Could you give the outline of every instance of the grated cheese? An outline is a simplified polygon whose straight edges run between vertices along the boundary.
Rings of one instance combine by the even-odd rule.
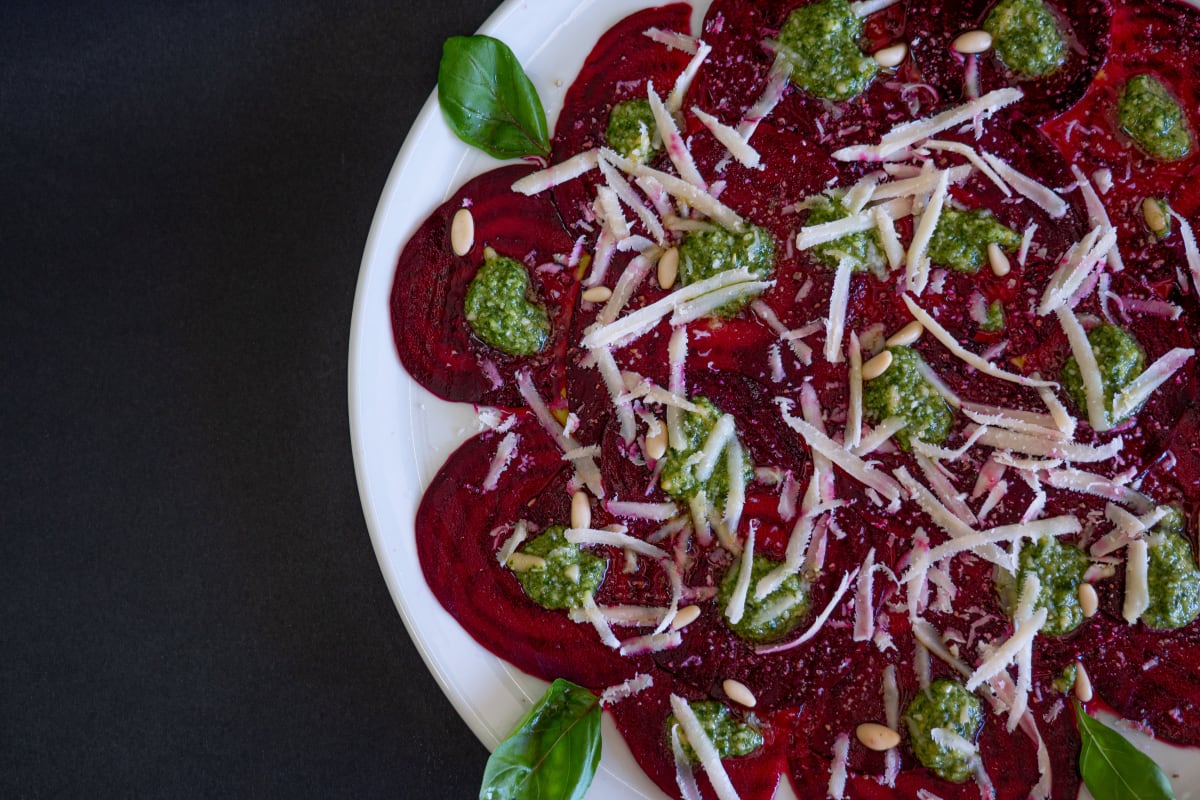
[[[791,66],[787,59],[781,55],[776,57],[768,74],[768,80],[761,96],[746,112],[738,127],[739,134],[747,141],[751,139],[761,121],[769,115],[783,98],[789,82]]]
[[[1200,296],[1200,247],[1198,247],[1196,237],[1191,225],[1187,219],[1168,207],[1168,214],[1179,224],[1185,247],[1185,254],[1196,291]]]
[[[1036,204],[1056,219],[1065,216],[1070,206],[1052,190],[1032,178],[1017,170],[1003,160],[990,153],[983,151],[981,156],[996,172],[1004,180],[1019,193]]]
[[[904,429],[908,422],[902,417],[894,416],[885,419],[877,426],[872,429],[856,446],[846,448],[856,456],[863,457],[872,453],[887,442],[897,433]]]
[[[599,168],[609,187],[622,202],[634,211],[643,225],[657,243],[661,244],[665,241],[666,234],[661,222],[655,215],[638,197],[625,177],[605,159],[599,159]]]
[[[1090,225],[1107,229],[1114,228],[1102,201],[1083,171],[1076,165],[1072,165],[1071,170],[1077,181],[1077,186],[1084,198]],[[1124,269],[1124,265],[1120,255],[1119,248],[1115,246],[1107,254],[1107,261],[1114,271],[1120,271]],[[1109,179],[1111,184],[1111,173]]]
[[[693,54],[697,52],[700,41],[694,37],[679,32],[651,27],[642,34],[654,41],[685,53]]]
[[[681,304],[676,308],[671,320],[671,326],[679,326],[713,314],[716,310],[729,303],[758,295],[775,285],[773,281],[749,281],[722,288]]]
[[[606,510],[612,515],[626,519],[642,519],[661,522],[674,518],[678,513],[678,507],[673,503],[667,502],[659,503],[622,501],[615,499],[608,501],[605,505]]]
[[[671,725],[671,742],[676,772],[676,783],[680,791],[682,800],[703,800],[694,776],[691,761],[683,749],[679,734],[680,725]]]
[[[842,733],[835,740],[833,747],[833,759],[831,763],[829,782],[827,788],[827,797],[836,800],[843,800],[845,795],[845,789],[847,777],[847,766],[850,743],[849,734]]]
[[[698,71],[712,50],[711,46],[701,40],[697,45],[697,49],[689,63],[677,78],[672,90],[669,95],[666,102],[666,108],[672,115],[677,114],[681,111],[684,99]]]
[[[875,490],[890,501],[898,500],[900,496],[899,485],[889,476],[870,466],[860,459],[847,451],[827,436],[808,423],[791,415],[788,410],[792,405],[792,400],[785,398],[775,398],[784,422],[803,437],[814,452],[824,456],[861,483]]]
[[[669,388],[671,392],[680,395],[686,395],[685,368],[688,349],[688,333],[686,328],[678,327],[673,332],[668,344],[669,378]],[[686,448],[687,440],[682,427],[682,413],[678,408],[667,406],[666,417],[669,444],[672,449],[679,450]]]
[[[993,651],[972,673],[965,684],[968,691],[974,691],[982,684],[997,675],[1012,663],[1020,649],[1027,646],[1045,624],[1048,612],[1046,608],[1039,608],[1026,620],[1021,623],[1011,637]]]
[[[567,182],[585,174],[598,166],[600,150],[594,149],[573,156],[558,164],[529,174],[514,182],[511,187],[512,191],[529,196],[539,193]]]
[[[830,601],[806,631],[797,639],[781,644],[764,647],[756,648],[756,652],[760,654],[772,654],[790,650],[812,639],[818,634],[843,598],[856,578],[859,571],[856,567],[853,571],[844,574],[840,584]]]
[[[923,293],[929,281],[929,261],[926,254],[935,229],[940,217],[947,193],[949,173],[941,170],[938,174],[937,181],[929,201],[921,215],[919,223],[914,233],[912,242],[907,250],[906,267],[907,289],[918,295]]]
[[[490,492],[496,489],[499,479],[511,461],[516,451],[520,438],[518,434],[510,432],[501,440],[481,488],[486,492]]]
[[[959,142],[939,140],[930,140],[921,145],[925,148],[955,153],[964,157],[1002,192],[1005,197],[1011,197],[1012,193],[1011,189],[997,173],[982,159],[977,151],[968,145]]]
[[[851,234],[868,231],[876,226],[875,210],[881,208],[895,220],[912,215],[912,203],[910,199],[898,198],[873,208],[832,221],[815,225],[802,227],[796,239],[796,247],[801,250],[806,250],[821,244],[826,244]]]
[[[725,527],[732,532],[737,531],[745,505],[745,478],[743,470],[744,453],[742,447],[736,436],[730,440],[726,450],[726,463],[728,487],[723,520]]]
[[[827,322],[824,354],[827,361],[831,363],[838,363],[842,362],[842,341],[845,328],[847,308],[849,301],[850,281],[854,269],[855,261],[847,256],[840,260],[837,268],[831,293],[829,317]]]
[[[1188,348],[1174,348],[1157,360],[1122,391],[1114,396],[1112,418],[1119,420],[1134,412],[1138,408],[1164,383],[1195,355],[1195,350]]]
[[[613,290],[613,294],[597,315],[597,322],[603,325],[608,324],[616,320],[654,265],[651,260],[640,255],[634,258],[622,272]]]
[[[748,168],[755,168],[759,167],[761,160],[759,153],[743,139],[737,129],[722,123],[714,116],[705,112],[697,106],[692,106],[691,111],[737,161]]]
[[[1125,579],[1125,596],[1122,616],[1131,625],[1137,622],[1150,605],[1148,581],[1149,555],[1148,543],[1143,539],[1131,541],[1127,548],[1127,556]]]
[[[632,406],[625,392],[625,388],[621,372],[611,351],[605,347],[599,347],[589,351],[608,391],[619,421],[621,437],[626,444],[630,444],[636,437],[636,421]]]
[[[855,601],[855,620],[853,636],[853,641],[869,641],[873,637],[875,625],[873,603],[873,578],[875,563],[875,548],[871,547],[858,573]]]
[[[861,347],[856,333],[851,332],[850,336],[849,359],[849,372],[848,409],[844,437],[844,446],[853,452],[861,440],[863,413],[863,388]]]
[[[622,549],[652,558],[665,560],[669,558],[668,553],[657,547],[624,533],[586,528],[569,528],[564,532],[564,537],[569,543],[584,545],[608,546]]]
[[[651,110],[655,120],[658,132],[670,159],[682,179],[702,193],[708,192],[708,186],[698,171],[695,162],[682,137],[670,111],[655,91],[652,80],[647,82],[647,95]],[[701,51],[707,53],[701,47]],[[660,182],[666,183],[659,178]]]
[[[1087,401],[1087,412],[1091,427],[1098,432],[1108,431],[1111,427],[1105,404],[1103,381],[1092,347],[1082,326],[1069,308],[1059,307],[1056,311],[1060,324],[1067,336],[1082,377]]]
[[[896,231],[893,217],[883,204],[872,208],[872,215],[875,221],[877,230],[888,262],[889,269],[896,270],[904,261],[905,251]]]
[[[735,625],[742,621],[745,611],[745,606],[752,577],[753,561],[755,545],[755,530],[751,526],[740,559],[738,575],[734,588],[726,605],[725,616],[730,623]]]

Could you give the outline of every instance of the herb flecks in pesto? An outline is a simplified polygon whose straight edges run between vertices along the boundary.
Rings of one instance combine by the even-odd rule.
[[[1103,324],[1092,330],[1088,336],[1102,379],[1106,415],[1111,416],[1114,396],[1135,380],[1145,370],[1145,355],[1139,343],[1125,330],[1115,325]],[[1087,397],[1078,363],[1072,355],[1062,369],[1061,382],[1079,410],[1087,410]],[[1123,420],[1109,420],[1114,425]]]
[[[512,258],[498,256],[486,260],[476,273],[468,288],[465,301],[465,314],[468,325],[476,336],[488,345],[511,355],[531,355],[542,350],[550,334],[550,323],[546,310],[532,301],[529,275],[524,265]]]
[[[520,552],[543,559],[545,564],[514,572],[526,593],[533,601],[547,609],[567,609],[581,607],[595,592],[603,580],[607,567],[607,560],[585,551],[582,546],[566,541],[563,526],[553,526],[526,544]]]
[[[682,449],[669,448],[662,461],[663,466],[659,478],[659,485],[667,494],[677,499],[692,500],[703,490],[707,501],[715,507],[723,508],[729,490],[729,478],[727,465],[728,447],[723,450],[711,474],[703,483],[698,476],[700,455],[710,434],[723,413],[704,397],[691,399],[700,410],[683,414],[681,424],[684,440]],[[753,465],[743,449],[743,477],[748,481],[753,478]]]
[[[779,47],[791,70],[790,79],[796,86],[819,97],[835,101],[849,100],[863,92],[877,74],[878,66],[873,58],[863,53],[857,42],[862,33],[863,23],[846,0],[822,0],[801,7],[791,12],[779,34]]]
[[[965,782],[972,775],[973,757],[936,742],[933,731],[937,729],[953,732],[969,742],[974,742],[983,723],[983,711],[979,699],[958,682],[940,678],[932,682],[928,690],[918,693],[909,704],[904,716],[914,754],[923,765],[946,780],[957,783]]]
[[[763,556],[755,555],[751,569],[751,580],[742,618],[735,624],[724,618],[726,625],[742,639],[758,643],[767,643],[781,639],[797,627],[809,611],[809,593],[799,574],[791,574],[773,591],[760,601],[755,597],[755,588],[761,579],[781,564]],[[718,596],[718,603],[723,613],[736,586],[741,563],[739,559],[731,565],[722,580]]]
[[[758,727],[749,721],[745,722],[738,719],[719,701],[692,701],[688,704],[721,759],[749,755],[763,745],[764,739]],[[678,730],[678,735],[685,755],[694,763],[699,761],[682,730]],[[671,732],[679,723],[673,714],[668,717],[666,729],[668,738]]]
[[[775,246],[770,233],[761,227],[749,226],[742,233],[719,228],[689,232],[679,247],[679,275],[685,285],[697,282],[732,269],[746,269],[757,278],[766,279],[771,275],[775,264]],[[737,315],[753,298],[743,298],[726,304],[716,310],[715,316],[727,318]]]
[[[1006,318],[1003,303],[998,300],[994,300],[987,306],[985,316],[983,320],[980,324],[982,330],[990,332],[999,332],[1004,330],[1006,326]]]
[[[1182,535],[1183,517],[1179,510],[1174,509],[1158,524],[1148,539],[1149,560],[1148,579],[1150,603],[1140,620],[1154,629],[1177,629],[1189,624],[1200,615],[1200,573],[1189,540]]]
[[[1030,78],[1044,77],[1054,72],[1064,63],[1066,56],[1066,45],[1050,8],[1041,0],[1001,0],[987,16],[983,28],[993,36],[995,53],[1007,67],[1020,75]]]
[[[1158,160],[1173,161],[1186,157],[1192,149],[1191,133],[1184,111],[1178,102],[1158,79],[1147,73],[1133,76],[1126,84],[1118,100],[1119,123],[1122,130],[1127,134],[1149,155]]]
[[[640,98],[617,103],[610,112],[606,135],[607,142],[614,151],[636,163],[646,164],[650,162],[661,148],[656,145],[656,123],[648,99]]]
[[[832,268],[838,268],[843,258],[851,259],[857,272],[869,269],[878,273],[884,270],[886,263],[877,231],[871,230],[848,234],[830,242],[812,247],[809,251],[822,263]],[[832,199],[822,196],[814,200],[805,225],[814,226],[843,219],[849,216],[849,212],[839,199]]]
[[[1084,616],[1078,596],[1079,588],[1090,561],[1079,549],[1051,538],[1027,544],[1021,550],[1019,558],[1019,568],[1014,589],[1018,596],[1023,589],[1027,576],[1034,575],[1038,578],[1040,588],[1034,607],[1047,609],[1046,622],[1041,632],[1047,635],[1065,635],[1083,624]]]
[[[941,444],[947,437],[953,422],[953,413],[947,402],[922,373],[923,359],[918,352],[908,347],[891,347],[892,363],[883,374],[864,385],[863,408],[869,420],[877,424],[890,417],[901,417],[907,425],[893,437],[904,450],[911,449],[911,440],[915,438],[930,444]]]
[[[1002,248],[1009,251],[1015,250],[1021,244],[1022,238],[1018,233],[999,222],[991,213],[981,210],[967,211],[951,208],[944,208],[940,216],[929,245],[928,256],[933,263],[948,267],[960,272],[974,274],[988,261],[987,248],[990,243],[996,243]]]

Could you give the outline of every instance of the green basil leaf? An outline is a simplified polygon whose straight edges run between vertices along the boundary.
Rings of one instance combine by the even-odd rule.
[[[1079,766],[1084,782],[1096,800],[1175,800],[1175,795],[1165,775],[1155,762],[1138,750],[1116,731],[1088,715],[1078,702],[1073,702],[1077,724],[1082,741]]]
[[[600,712],[599,699],[589,690],[559,678],[555,681],[508,738],[495,749],[488,761],[480,793],[480,800],[581,800],[591,783],[601,756]]]
[[[497,158],[504,159],[535,155],[546,157],[550,152],[546,116],[536,89],[507,45],[491,37],[476,35],[468,37],[452,37],[445,42],[439,69],[438,86],[439,103],[448,124],[459,138]]]

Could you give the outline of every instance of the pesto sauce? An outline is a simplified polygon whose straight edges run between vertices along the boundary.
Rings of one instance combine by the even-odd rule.
[[[752,716],[747,722],[743,722],[734,717],[727,707],[718,701],[689,701],[688,705],[696,716],[701,726],[722,759],[749,755],[763,745],[764,739]],[[682,730],[678,733],[684,754],[695,764],[699,760]],[[669,742],[671,730],[679,723],[673,714],[668,717],[666,728]]]
[[[809,610],[809,593],[799,574],[791,574],[776,589],[761,600],[756,599],[755,588],[759,581],[782,563],[756,554],[752,564],[750,589],[746,598],[744,614],[738,623],[731,623],[727,617],[723,620],[729,628],[742,639],[758,643],[772,642],[782,638],[798,626]],[[719,607],[724,611],[736,586],[741,563],[739,559],[731,565],[721,581],[718,597]]]
[[[679,247],[679,274],[684,285],[694,283],[731,269],[745,268],[758,279],[767,279],[775,266],[775,247],[770,232],[758,226],[749,226],[746,231],[739,233],[720,228],[689,232]],[[729,318],[740,312],[753,298],[747,297],[724,304],[714,312],[715,316]]]
[[[1111,416],[1113,397],[1135,380],[1145,370],[1145,355],[1137,340],[1121,327],[1103,323],[1088,334],[1088,340],[1093,350],[1102,379],[1106,415]],[[1086,411],[1087,397],[1078,363],[1072,354],[1062,369],[1061,382],[1079,410]],[[1109,420],[1113,425],[1123,420]]]
[[[684,437],[684,447],[680,449],[669,448],[661,461],[663,465],[659,478],[659,485],[667,494],[677,499],[692,500],[703,490],[709,503],[723,509],[729,488],[728,469],[726,464],[728,449],[723,452],[708,479],[702,484],[697,476],[698,456],[702,450],[709,435],[722,415],[721,411],[706,398],[700,397],[691,400],[700,410],[696,412],[684,412],[681,421]],[[743,475],[748,482],[753,478],[753,465],[743,449]]]
[[[836,101],[848,100],[862,93],[875,77],[878,67],[873,58],[863,53],[856,42],[862,33],[863,21],[855,14],[847,0],[822,0],[791,11],[779,34],[780,51],[790,66],[792,83],[804,90],[825,99]]]
[[[906,426],[893,437],[901,448],[907,451],[911,449],[911,440],[915,438],[934,445],[942,443],[947,437],[953,422],[953,413],[947,402],[920,372],[924,361],[918,352],[908,347],[889,347],[893,361],[884,374],[864,384],[863,409],[871,423],[878,424],[889,417],[898,416],[906,420]]]
[[[987,250],[989,244],[995,242],[1007,251],[1012,251],[1021,245],[1022,238],[1017,232],[1003,225],[989,212],[980,210],[964,211],[948,207],[943,209],[929,244],[928,255],[932,262],[961,272],[975,274],[988,259]]]
[[[1186,117],[1178,102],[1158,79],[1148,74],[1140,74],[1130,79],[1122,91],[1118,101],[1119,126],[1150,156],[1163,161],[1175,161],[1185,157],[1191,152],[1191,135]]]
[[[607,569],[607,560],[587,552],[579,545],[567,542],[563,526],[552,526],[524,546],[520,552],[545,559],[545,565],[514,573],[525,592],[537,604],[548,609],[568,609],[581,607],[595,592],[603,580]],[[578,568],[578,580],[566,573],[573,566]]]
[[[1056,71],[1065,62],[1066,46],[1051,9],[1041,0],[1001,0],[989,14],[982,27],[993,36],[996,55],[1012,71],[1029,78],[1043,77]]]
[[[1066,634],[1080,626],[1085,619],[1078,596],[1079,586],[1090,562],[1089,558],[1078,549],[1070,545],[1063,545],[1057,539],[1047,538],[1025,545],[1020,551],[1019,566],[1014,590],[1019,597],[1027,575],[1036,575],[1040,582],[1040,590],[1034,605],[1035,609],[1046,608],[1047,618],[1041,633],[1058,636]]]
[[[1150,627],[1161,630],[1185,627],[1200,615],[1200,576],[1190,543],[1182,534],[1183,522],[1182,514],[1173,509],[1172,513],[1163,519],[1149,538],[1149,562],[1148,577],[1150,604],[1140,619]]]
[[[945,780],[962,784],[972,773],[972,758],[937,743],[933,738],[932,731],[937,728],[953,731],[968,741],[974,741],[983,723],[983,711],[979,699],[958,682],[946,679],[932,681],[928,690],[919,693],[909,704],[904,716],[914,754],[923,765]]]
[[[1072,691],[1074,687],[1078,670],[1078,664],[1072,663],[1065,667],[1058,677],[1053,681],[1052,686],[1054,690],[1060,693],[1065,694]]]
[[[848,234],[830,242],[812,247],[809,251],[822,263],[834,269],[839,266],[843,258],[850,258],[854,263],[854,270],[859,271],[868,269],[879,272],[885,268],[886,263],[878,233],[875,229]],[[848,217],[849,212],[839,199],[831,199],[821,195],[813,204],[806,222],[807,227],[835,221]]]
[[[485,261],[476,273],[467,290],[464,309],[467,322],[473,333],[488,345],[511,355],[531,355],[542,350],[549,336],[550,324],[546,310],[530,300],[531,289],[529,275],[524,265],[512,258],[498,256]]]
[[[615,105],[610,113],[605,139],[614,151],[636,163],[645,164],[650,162],[662,147],[656,145],[656,122],[648,100],[643,98],[621,102]]]
[[[980,326],[982,330],[990,332],[996,332],[1003,331],[1006,326],[1006,318],[1003,303],[998,300],[994,300],[987,308],[986,315]]]

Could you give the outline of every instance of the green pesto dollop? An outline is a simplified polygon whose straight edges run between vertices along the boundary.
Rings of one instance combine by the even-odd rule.
[[[863,92],[876,75],[878,67],[873,58],[863,53],[857,42],[862,33],[863,23],[846,0],[822,0],[801,7],[791,12],[779,34],[780,52],[791,67],[790,79],[795,85],[819,97],[835,101],[849,100]]]
[[[611,110],[605,138],[614,151],[636,163],[649,163],[660,149],[656,144],[656,123],[648,99],[643,98],[625,101],[617,104]]]
[[[607,561],[586,551],[579,545],[568,542],[564,535],[565,527],[552,526],[526,544],[521,550],[524,554],[543,558],[546,564],[514,573],[525,591],[533,601],[547,609],[567,609],[581,607],[595,592],[605,577]]]
[[[990,332],[996,332],[1003,331],[1006,326],[1006,318],[1003,303],[998,300],[994,300],[987,307],[985,316],[980,325],[982,330]]]
[[[1084,621],[1084,616],[1078,596],[1078,590],[1090,562],[1087,556],[1076,547],[1062,544],[1057,539],[1047,538],[1028,544],[1021,549],[1014,591],[1018,597],[1028,575],[1036,575],[1040,583],[1040,590],[1035,603],[1035,609],[1046,608],[1048,617],[1041,633],[1052,635],[1063,635],[1079,627]]]
[[[812,247],[809,251],[822,263],[834,269],[839,266],[843,258],[852,259],[855,271],[870,270],[877,272],[884,270],[886,263],[877,231],[873,227],[871,230],[848,234],[830,242]],[[839,220],[850,216],[849,212],[839,199],[832,199],[824,196],[820,196],[813,201],[805,226],[813,226]]]
[[[781,639],[797,627],[809,611],[809,593],[799,574],[792,573],[773,591],[761,600],[756,599],[755,588],[761,579],[782,564],[766,557],[755,554],[751,570],[751,580],[742,617],[736,624],[724,617],[725,624],[742,639],[758,643],[766,643]],[[718,595],[718,605],[724,612],[736,586],[741,564],[740,558],[730,566],[721,582]]]
[[[1174,508],[1155,528],[1148,540],[1149,564],[1147,579],[1149,588],[1150,604],[1140,619],[1154,629],[1177,629],[1189,624],[1200,615],[1200,573],[1189,542],[1182,534],[1184,517]]]
[[[1052,684],[1053,689],[1061,694],[1065,694],[1072,691],[1074,687],[1078,670],[1078,664],[1072,663],[1065,667]]]
[[[1164,161],[1174,161],[1184,158],[1190,153],[1192,144],[1188,122],[1180,105],[1165,86],[1156,78],[1148,74],[1139,74],[1130,79],[1122,90],[1118,103],[1119,124],[1122,130],[1127,134],[1151,157]]]
[[[871,422],[877,424],[890,417],[897,416],[905,420],[906,426],[893,438],[906,451],[911,449],[911,441],[915,438],[934,445],[942,443],[947,437],[953,422],[953,413],[949,405],[922,373],[923,359],[918,352],[908,347],[891,347],[892,363],[882,375],[867,382],[864,387],[863,404],[864,411]]]
[[[775,246],[770,233],[761,227],[750,226],[742,233],[719,228],[689,232],[679,247],[679,274],[684,285],[691,284],[731,269],[746,269],[757,278],[764,279],[770,276],[775,264]],[[715,311],[716,316],[729,318],[741,311],[752,299],[748,297],[726,303]]]
[[[975,274],[988,259],[987,250],[989,244],[995,242],[1007,251],[1015,250],[1021,244],[1022,238],[1018,233],[1002,224],[989,212],[981,210],[965,211],[948,207],[943,209],[929,244],[928,255],[932,262],[961,272]]]
[[[1051,9],[1041,0],[1001,0],[988,15],[982,27],[993,36],[995,53],[1009,69],[1025,77],[1034,78],[1046,76],[1057,70],[1065,62],[1066,46]]]
[[[723,450],[707,480],[701,481],[698,474],[700,455],[710,434],[724,413],[706,398],[698,397],[691,401],[700,410],[683,413],[681,421],[684,443],[682,448],[669,448],[661,462],[663,466],[659,478],[659,485],[667,494],[677,499],[692,500],[703,490],[709,503],[723,509],[729,488],[729,475],[727,463],[728,447]],[[743,449],[742,469],[744,478],[749,482],[753,477],[753,465]]]
[[[1114,397],[1136,379],[1145,370],[1145,355],[1140,345],[1132,335],[1119,326],[1104,324],[1093,329],[1088,336],[1102,379],[1106,414],[1111,416]],[[1061,371],[1061,382],[1079,410],[1086,411],[1087,397],[1078,363],[1072,354]],[[1123,420],[1109,420],[1113,425]]]
[[[972,773],[972,758],[936,742],[933,732],[936,728],[951,731],[973,743],[983,723],[983,711],[979,699],[958,682],[946,679],[932,681],[928,690],[919,693],[909,704],[904,716],[914,754],[923,765],[946,780],[962,784]]]
[[[764,740],[754,718],[742,721],[735,717],[724,704],[717,701],[689,701],[688,705],[696,716],[701,726],[722,759],[749,755],[763,745]],[[699,760],[682,730],[678,733],[684,754],[694,763]],[[668,739],[673,728],[679,724],[673,713],[668,718],[666,727]]]
[[[465,314],[468,325],[476,336],[488,345],[511,355],[530,355],[538,352],[544,347],[550,332],[550,323],[546,310],[532,300],[529,275],[523,264],[512,258],[498,256],[487,260],[476,273],[468,287],[465,302]]]

